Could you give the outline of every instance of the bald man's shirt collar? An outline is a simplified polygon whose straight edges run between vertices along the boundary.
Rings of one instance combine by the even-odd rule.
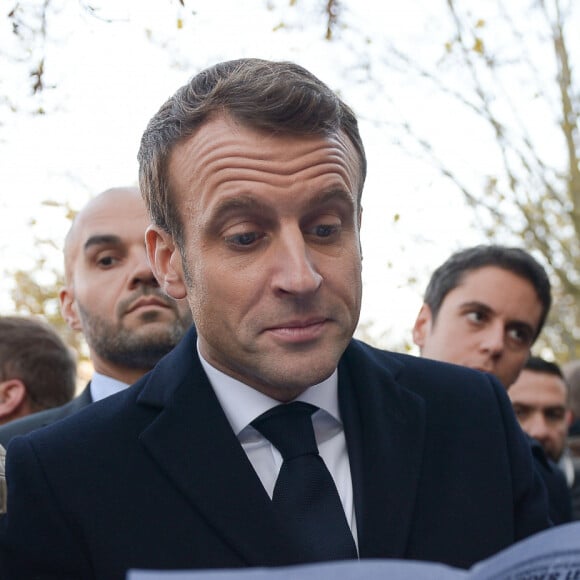
[[[128,384],[108,376],[95,372],[92,377],[90,383],[90,391],[93,402],[101,400],[111,395],[118,393],[127,388]]]

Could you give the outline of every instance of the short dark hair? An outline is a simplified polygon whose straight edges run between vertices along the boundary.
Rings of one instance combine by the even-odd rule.
[[[206,122],[219,115],[227,115],[249,128],[284,135],[333,135],[342,131],[350,140],[358,153],[360,164],[358,200],[359,205],[366,173],[366,157],[355,114],[331,89],[310,72],[295,63],[246,58],[219,63],[200,72],[170,97],[150,121],[142,137],[139,153],[139,183],[153,223],[174,236],[178,244],[182,244],[182,224],[175,204],[171,204],[171,182],[168,170],[170,154],[175,146],[190,136]]]
[[[32,409],[36,411],[65,404],[73,398],[76,386],[76,360],[71,350],[49,324],[37,318],[20,316],[0,316],[0,381],[20,379],[26,387],[28,400]]]
[[[530,356],[527,360],[522,370],[528,370],[552,375],[560,377],[564,380],[564,377],[561,369],[558,364],[554,362],[548,361],[538,356]]]
[[[487,266],[494,266],[510,272],[530,282],[534,288],[542,306],[542,312],[537,330],[534,339],[538,336],[544,324],[551,305],[551,286],[547,273],[540,263],[527,252],[521,248],[496,245],[478,245],[455,253],[433,272],[424,295],[424,301],[430,308],[433,321],[435,321],[446,295],[461,284],[466,274]]]

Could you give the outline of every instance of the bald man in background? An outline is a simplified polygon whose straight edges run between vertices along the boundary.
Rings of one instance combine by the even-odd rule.
[[[65,240],[65,285],[59,294],[62,314],[70,328],[83,333],[89,348],[90,356],[95,372],[86,389],[76,398],[67,404],[20,419],[0,428],[0,444],[7,448],[9,441],[16,435],[24,434],[68,416],[93,402],[118,392],[141,377],[177,344],[191,324],[191,314],[186,301],[176,301],[162,293],[149,265],[145,248],[144,235],[149,222],[144,202],[138,189],[130,186],[110,189],[93,198],[77,215]]]

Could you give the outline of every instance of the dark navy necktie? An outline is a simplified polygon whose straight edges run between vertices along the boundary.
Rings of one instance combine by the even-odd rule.
[[[278,449],[284,459],[275,486],[272,499],[273,505],[292,536],[304,552],[304,561],[308,562],[357,558],[357,551],[335,483],[323,460],[319,454],[312,423],[312,415],[318,408],[302,401],[276,406],[253,421],[252,425]]]

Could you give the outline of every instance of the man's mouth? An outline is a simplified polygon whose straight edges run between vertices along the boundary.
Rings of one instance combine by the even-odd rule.
[[[161,298],[154,296],[143,296],[132,303],[126,311],[126,315],[139,309],[156,308],[170,308],[169,304]]]
[[[316,318],[301,320],[292,320],[275,325],[266,329],[266,332],[279,339],[285,342],[297,343],[309,341],[319,337],[323,331],[328,319],[317,316]]]

